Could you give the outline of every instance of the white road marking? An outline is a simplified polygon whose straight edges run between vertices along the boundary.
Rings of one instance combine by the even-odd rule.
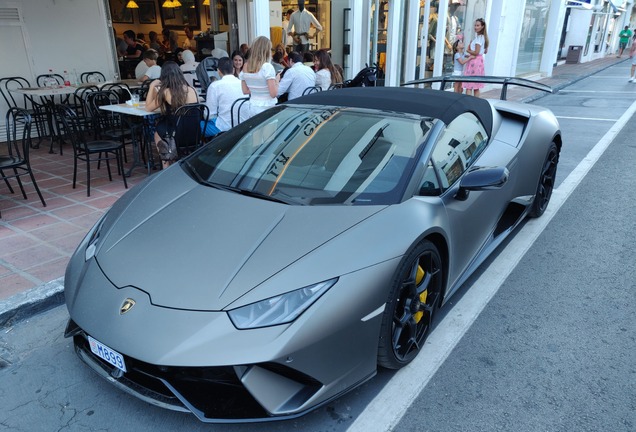
[[[558,120],[559,119],[571,119],[576,120],[595,121],[605,121],[616,122],[620,119],[610,119],[594,118],[580,117],[560,116],[556,116]]]
[[[625,92],[627,91],[606,91],[586,90],[559,90],[558,93],[616,93],[620,94],[631,93],[636,93],[636,86],[634,91]],[[626,84],[631,84],[633,83],[628,83],[626,80]]]
[[[553,193],[549,206],[541,218],[529,220],[466,293],[454,306],[429,336],[420,354],[407,366],[399,371],[376,396],[347,430],[351,432],[386,431],[393,430],[411,404],[423,389],[504,282],[509,275],[571,194],[608,147],[627,122],[636,112],[636,101],[629,108],[592,149],[563,182]]]

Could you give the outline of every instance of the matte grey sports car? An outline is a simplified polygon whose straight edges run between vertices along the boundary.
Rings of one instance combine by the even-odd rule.
[[[165,171],[153,176],[124,195],[90,231],[69,262],[65,279],[65,293],[70,319],[65,335],[73,337],[78,356],[114,385],[155,405],[192,413],[205,422],[257,421],[297,417],[324,404],[375,376],[378,366],[397,369],[409,363],[419,352],[430,329],[434,313],[526,216],[539,217],[550,201],[562,142],[558,122],[550,111],[536,106],[415,88],[354,88],[312,94],[273,108],[239,125]]]

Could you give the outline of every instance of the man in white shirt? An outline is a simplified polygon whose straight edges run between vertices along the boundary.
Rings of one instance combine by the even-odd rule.
[[[318,31],[323,31],[323,28],[312,13],[306,10],[304,6],[305,0],[298,0],[298,4],[299,10],[294,12],[289,19],[289,24],[287,29],[288,35],[294,37],[294,50],[303,53],[309,51],[309,44],[308,33],[312,24]]]
[[[291,100],[301,96],[306,88],[315,86],[316,82],[316,75],[313,69],[303,64],[303,59],[301,54],[296,51],[289,53],[288,60],[291,65],[285,72],[279,83],[278,97],[288,92],[288,96],[287,100]]]
[[[225,57],[218,60],[218,72],[221,79],[215,81],[210,84],[207,91],[206,100],[206,104],[209,108],[210,114],[207,127],[204,133],[206,137],[213,136],[221,132],[227,131],[232,127],[231,118],[231,114],[232,106],[237,99],[245,97],[242,90],[241,81],[233,75],[233,65],[232,61],[229,57]],[[235,107],[234,118],[237,122],[237,107]]]

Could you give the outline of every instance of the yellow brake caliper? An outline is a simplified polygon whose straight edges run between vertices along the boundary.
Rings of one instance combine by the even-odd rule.
[[[421,266],[418,265],[418,267],[416,277],[416,286],[420,286],[419,285],[422,281],[425,275],[425,271],[423,270]],[[426,304],[427,296],[427,289],[421,293],[419,297],[420,301],[422,304]],[[423,317],[423,313],[422,311],[418,311],[414,316],[416,323],[419,323],[422,317]]]

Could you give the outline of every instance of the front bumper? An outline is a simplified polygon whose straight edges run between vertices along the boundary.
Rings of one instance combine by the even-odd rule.
[[[244,380],[258,379],[267,381],[272,396],[285,394],[288,400],[283,409],[291,411],[305,403],[322,387],[321,383],[299,372],[281,365],[273,364],[265,364],[244,366],[198,367],[174,367],[153,365],[124,355],[128,371],[124,372],[91,353],[86,334],[73,321],[69,320],[65,336],[72,336],[76,352],[80,358],[103,378],[123,391],[154,405],[167,409],[183,412],[191,412],[204,422],[225,423],[255,421],[282,420],[298,417],[330,401],[329,400],[305,410],[291,414],[274,414],[268,411],[252,396],[243,383]]]

